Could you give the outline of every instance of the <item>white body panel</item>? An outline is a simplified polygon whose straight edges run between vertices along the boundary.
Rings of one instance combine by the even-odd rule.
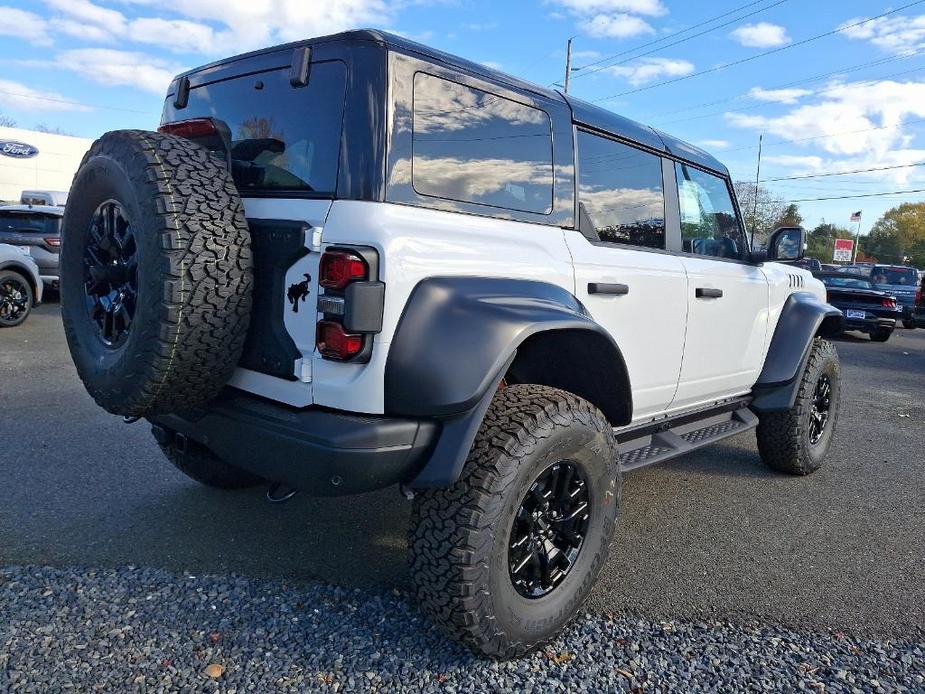
[[[384,370],[389,345],[411,292],[420,281],[430,276],[470,276],[514,278],[543,281],[574,291],[574,277],[563,231],[554,227],[447,212],[395,204],[354,201],[334,201],[324,227],[322,245],[347,244],[371,246],[379,252],[380,279],[387,284],[382,331],[375,337],[371,361],[367,365],[344,364],[322,359],[317,354],[313,366],[314,403],[360,413],[382,413],[384,409]]]
[[[393,204],[352,201],[245,199],[248,219],[302,220],[311,227],[305,241],[309,253],[287,271],[286,286],[311,276],[310,293],[296,314],[286,304],[285,324],[303,357],[294,364],[292,381],[238,368],[230,385],[298,408],[314,404],[352,412],[375,414],[384,413],[384,374],[390,344],[413,288],[423,279],[434,276],[473,276],[515,278],[548,282],[575,293],[596,321],[610,331],[625,357],[633,392],[633,423],[657,418],[749,392],[760,374],[783,305],[792,291],[811,291],[824,300],[825,288],[805,270],[773,263],[757,266],[591,243],[577,232],[546,226]],[[329,245],[359,245],[372,247],[379,253],[379,278],[387,285],[382,330],[375,337],[370,361],[362,365],[323,360],[314,345],[317,310],[317,270],[321,252]],[[629,295],[618,296],[587,293],[591,282],[629,285]],[[723,289],[722,299],[699,299],[694,296],[697,286]],[[795,287],[792,276],[802,277]]]
[[[687,278],[680,258],[669,254],[649,252],[607,244],[593,244],[580,234],[571,231],[566,237],[573,259],[576,281],[576,295],[584,304],[594,319],[611,333],[622,352],[632,385],[633,420],[644,419],[667,410],[675,397],[682,362],[687,314]],[[588,283],[610,283],[627,285],[630,291],[625,295],[588,294]]]
[[[718,260],[706,257],[684,256],[682,260],[687,273],[688,287],[688,317],[683,364],[675,402],[676,407],[683,408],[749,392],[761,372],[769,336],[769,289],[767,277],[759,266]],[[696,298],[696,288],[720,289],[724,294],[719,298]]]

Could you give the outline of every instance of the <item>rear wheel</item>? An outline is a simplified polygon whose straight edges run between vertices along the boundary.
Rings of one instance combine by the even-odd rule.
[[[807,475],[821,467],[831,445],[838,417],[840,401],[840,368],[837,352],[833,344],[820,338],[815,338],[809,358],[801,378],[799,390],[794,404],[788,411],[761,413],[757,430],[758,448],[763,461],[773,469],[792,474]]]
[[[918,326],[915,320],[903,320],[903,324],[904,328],[909,329],[914,329]]]
[[[17,272],[9,271],[0,271],[0,327],[14,327],[24,322],[30,313],[33,305],[33,293],[29,281],[22,275]]]
[[[422,491],[416,495],[409,540],[412,578],[420,605],[452,636],[474,650],[495,657],[511,657],[528,652],[554,636],[571,619],[587,597],[608,555],[619,507],[621,483],[613,432],[605,417],[589,403],[569,393],[543,386],[513,385],[498,392],[484,420],[459,480],[449,488]]]
[[[224,489],[242,489],[260,485],[265,482],[262,478],[247,471],[224,462],[203,445],[186,439],[182,446],[178,445],[175,434],[162,429],[154,429],[153,432],[163,453],[174,466],[188,477],[207,486]]]
[[[893,330],[889,328],[878,328],[870,334],[871,341],[876,342],[885,342],[891,337]]]

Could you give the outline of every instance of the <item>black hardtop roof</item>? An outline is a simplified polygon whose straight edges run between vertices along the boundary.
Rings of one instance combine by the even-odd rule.
[[[340,42],[373,42],[392,50],[414,55],[451,67],[459,68],[516,89],[536,94],[548,99],[568,104],[577,123],[639,144],[654,150],[666,153],[727,175],[728,171],[724,165],[704,150],[645,125],[636,122],[590,103],[483,65],[427,46],[395,34],[375,29],[358,29],[284,44],[226,58],[182,73],[179,77],[217,68],[243,59],[290,50],[298,46]]]

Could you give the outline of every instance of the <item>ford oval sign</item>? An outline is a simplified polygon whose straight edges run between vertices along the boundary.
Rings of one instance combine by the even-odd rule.
[[[38,148],[28,144],[16,141],[8,140],[0,140],[0,154],[11,157],[18,158],[29,158],[38,154]]]

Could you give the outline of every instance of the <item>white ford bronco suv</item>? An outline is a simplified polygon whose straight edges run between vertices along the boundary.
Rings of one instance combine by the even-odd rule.
[[[621,472],[668,459],[755,428],[762,460],[782,473],[809,474],[823,463],[835,430],[840,391],[838,355],[825,337],[840,330],[842,317],[809,273],[781,263],[802,257],[805,233],[799,228],[778,229],[762,252],[750,248],[726,167],[696,147],[566,95],[379,31],[354,31],[244,54],[182,74],[170,86],[158,132],[114,131],[96,140],[81,164],[67,202],[62,260],[62,302],[67,339],[80,376],[99,406],[128,418],[147,418],[167,458],[188,476],[214,487],[234,488],[269,483],[318,495],[355,494],[398,484],[414,504],[409,540],[414,591],[422,607],[452,635],[479,652],[498,657],[521,655],[552,637],[580,609],[608,555],[621,503]]]

